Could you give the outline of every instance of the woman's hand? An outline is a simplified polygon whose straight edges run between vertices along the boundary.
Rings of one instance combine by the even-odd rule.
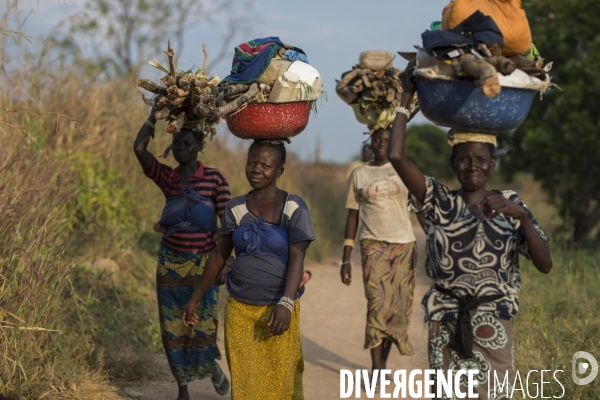
[[[182,320],[183,324],[189,327],[195,325],[198,321],[198,317],[196,311],[198,307],[200,302],[196,300],[192,297],[187,303],[184,307],[182,314]]]
[[[484,198],[477,207],[482,209],[482,217],[486,220],[492,220],[501,213],[505,214],[516,219],[521,219],[527,216],[525,209],[519,205],[498,193],[495,193]]]
[[[231,269],[231,266],[234,260],[234,257],[230,256],[225,262],[225,264],[223,268],[215,281],[215,285],[218,286],[225,284],[226,280],[228,274]]]
[[[403,92],[407,94],[414,94],[416,90],[415,84],[412,76],[416,67],[416,58],[409,62],[406,68],[399,76],[400,81],[402,86]]]
[[[165,235],[168,233],[168,229],[166,226],[156,223],[153,228],[154,231],[162,234]]]
[[[155,115],[158,110],[158,103],[161,98],[161,96],[157,96],[154,100],[154,104],[151,109],[150,114],[147,120],[153,123],[157,122],[156,121],[156,119]]]
[[[270,333],[273,335],[280,335],[284,333],[288,330],[290,326],[291,316],[291,311],[282,305],[277,305],[271,314],[269,319],[268,326],[270,326]]]
[[[351,275],[351,271],[352,267],[350,262],[341,266],[341,270],[340,271],[342,283],[346,284],[348,286],[350,285],[352,280]]]

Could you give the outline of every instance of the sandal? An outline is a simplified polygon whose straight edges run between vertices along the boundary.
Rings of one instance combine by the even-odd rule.
[[[220,372],[220,379],[218,384],[214,380],[210,379],[217,393],[222,396],[227,395],[230,389],[230,383],[228,379],[218,364],[215,364],[215,369],[218,369]]]

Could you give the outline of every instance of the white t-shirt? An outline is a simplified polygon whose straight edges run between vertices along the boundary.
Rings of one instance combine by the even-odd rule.
[[[409,243],[415,240],[408,209],[408,190],[390,163],[389,162],[381,166],[364,165],[353,170],[348,181],[348,190],[346,208],[355,210],[359,210],[359,226],[358,239],[370,239],[392,243]]]

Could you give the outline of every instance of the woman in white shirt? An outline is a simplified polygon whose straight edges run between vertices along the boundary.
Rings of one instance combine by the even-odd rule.
[[[372,162],[354,169],[348,181],[348,193],[346,206],[349,210],[346,225],[341,274],[342,282],[347,285],[351,285],[351,266],[350,259],[358,232],[362,259],[363,279],[367,301],[367,322],[364,348],[371,351],[372,369],[386,369],[386,363],[392,344],[396,345],[402,355],[409,356],[414,354],[408,335],[412,310],[417,254],[417,248],[408,210],[408,191],[388,159],[387,152],[390,131],[381,129],[373,133],[371,138]]]

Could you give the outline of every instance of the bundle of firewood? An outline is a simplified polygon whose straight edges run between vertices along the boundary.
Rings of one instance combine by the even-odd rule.
[[[366,55],[385,53],[378,51],[371,51],[362,53],[360,58],[361,62],[350,71],[344,73],[336,88],[337,93],[345,102],[353,107],[357,120],[368,125],[373,130],[379,128],[386,128],[393,120],[395,116],[395,110],[399,107],[403,91],[399,76],[402,71],[392,66],[392,54],[386,52],[389,56],[386,65],[374,63],[369,64]],[[368,66],[372,68],[364,68]]]
[[[243,106],[249,101],[260,96],[258,84],[246,85],[229,85],[222,87],[217,87],[221,79],[215,75],[208,77],[205,71],[208,55],[205,44],[203,45],[204,57],[203,66],[197,72],[187,71],[177,71],[174,62],[175,51],[171,47],[169,41],[166,53],[168,57],[168,69],[155,60],[149,63],[167,74],[160,79],[161,85],[146,79],[135,79],[136,85],[157,95],[157,99],[145,101],[152,105],[156,102],[158,110],[155,115],[157,120],[167,120],[169,123],[166,129],[167,133],[173,134],[179,132],[185,125],[201,126],[207,136],[213,137],[216,132],[215,125],[219,122],[221,117]]]
[[[399,76],[402,71],[398,69],[391,67],[386,70],[382,70],[374,72],[369,69],[363,69],[358,66],[352,70],[344,74],[338,84],[336,90],[340,96],[349,104],[359,103],[362,97],[367,97],[376,99],[381,101],[383,106],[399,107],[402,91],[402,87],[400,83]]]
[[[507,76],[519,69],[531,76],[535,77],[543,81],[549,82],[550,77],[548,72],[552,66],[550,64],[543,68],[544,59],[541,58],[536,61],[532,61],[523,56],[516,56],[508,58],[501,56],[500,47],[496,45],[489,48],[484,44],[480,44],[478,47],[479,54],[483,57],[479,58],[472,54],[464,54],[451,60],[451,65],[457,76],[464,73],[474,78],[476,83],[487,98],[492,98],[502,91],[498,78],[498,73]]]

